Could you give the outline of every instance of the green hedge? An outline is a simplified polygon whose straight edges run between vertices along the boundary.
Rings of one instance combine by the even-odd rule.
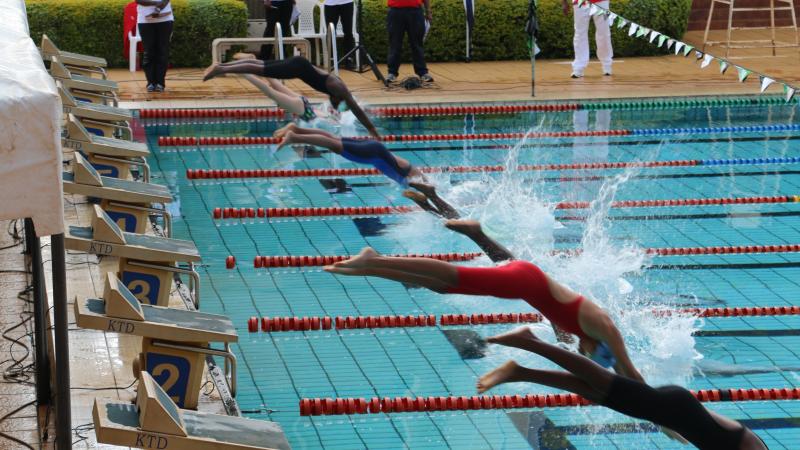
[[[529,58],[526,36],[524,30],[526,20],[528,0],[475,0],[475,23],[472,54],[473,60],[508,60]],[[433,23],[425,44],[426,61],[463,61],[465,50],[465,16],[462,0],[431,0]],[[611,0],[611,9],[618,14],[635,22],[673,37],[681,37],[687,29],[691,0]],[[561,0],[538,0],[538,12],[541,30],[538,44],[542,51],[539,57],[552,58],[573,58],[572,44],[573,24],[572,15],[566,16],[562,13]],[[388,49],[388,38],[386,30],[386,0],[364,0],[362,37],[373,57],[380,61],[385,61]],[[644,39],[627,36],[628,27],[619,30],[615,25],[612,32],[614,52],[616,56],[633,56],[654,55],[664,53]],[[590,41],[594,49],[594,32],[590,30]],[[404,60],[409,60],[409,53],[406,47]]]
[[[42,34],[47,34],[60,49],[75,52],[104,57],[112,67],[126,66],[127,62],[123,57],[123,8],[132,0],[26,0],[31,37],[38,43]],[[246,35],[247,23],[247,12],[245,4],[240,0],[171,0],[176,21],[172,40],[170,62],[177,67],[201,67],[209,64],[211,59],[211,42],[218,37],[240,37]]]

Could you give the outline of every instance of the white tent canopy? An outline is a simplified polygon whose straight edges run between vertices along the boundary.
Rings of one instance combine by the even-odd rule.
[[[28,26],[24,0],[2,0],[0,4],[0,17],[4,18],[0,33],[0,219],[32,218],[38,236],[57,234],[64,232],[62,193],[62,158],[60,142],[60,126],[61,103],[54,82],[44,67],[40,54],[28,33]]]

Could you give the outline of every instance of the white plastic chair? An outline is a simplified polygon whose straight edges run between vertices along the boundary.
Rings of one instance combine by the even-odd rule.
[[[129,56],[129,68],[130,72],[136,72],[137,66],[137,47],[139,42],[141,42],[141,38],[138,34],[138,31],[135,35],[130,30],[128,34],[129,44],[129,50],[128,48]],[[135,26],[134,30],[138,29]]]
[[[357,5],[354,4],[353,13],[353,29],[354,45],[358,46],[360,39],[358,32],[357,21]],[[336,38],[343,38],[344,34],[341,21],[338,21],[336,31]],[[324,11],[324,7],[320,7],[321,13],[320,23],[326,23],[326,20]],[[356,66],[360,68],[360,51],[355,52]],[[328,27],[323,27],[323,33],[328,34]],[[326,59],[325,66],[327,68],[329,63]],[[339,56],[344,56],[343,54]]]
[[[321,19],[323,16],[323,9],[321,3],[317,0],[296,0],[296,5],[300,13],[297,23],[291,27],[291,35],[297,37],[308,39],[313,41],[316,55],[316,64],[319,65],[320,61],[320,57],[319,46],[323,47],[323,57],[327,59],[327,51],[324,44],[325,33],[324,30],[324,21],[320,20],[320,25],[321,31],[316,28],[314,21],[315,13],[315,9],[319,9]]]

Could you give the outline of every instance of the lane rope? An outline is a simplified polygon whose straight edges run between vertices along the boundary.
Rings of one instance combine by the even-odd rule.
[[[585,163],[518,165],[515,171],[552,171],[575,170],[619,169],[632,168],[679,167],[704,166],[737,165],[786,164],[794,164],[800,162],[800,157],[778,157],[774,158],[707,159],[703,160],[638,161],[630,162],[607,162]],[[356,168],[294,169],[186,169],[186,179],[215,179],[268,178],[323,177],[366,176],[381,175],[377,169],[364,167]],[[445,166],[423,167],[418,168],[425,173],[470,173],[505,172],[507,168],[503,165],[481,165],[479,166]]]
[[[372,216],[402,214],[423,210],[413,206],[361,206],[359,207],[306,207],[278,208],[214,207],[211,214],[214,219],[278,218],[297,217],[363,216]],[[747,204],[789,203],[800,202],[800,196],[796,195],[789,196],[771,196],[723,198],[670,199],[664,200],[632,200],[616,201],[611,204],[612,208],[668,207],[712,205]],[[555,210],[584,209],[591,207],[591,202],[560,202],[555,204]]]
[[[413,412],[454,411],[500,409],[537,408],[586,406],[593,403],[575,394],[563,393],[559,394],[495,395],[467,396],[390,397],[354,398],[304,398],[299,400],[299,412],[302,416],[369,414]],[[690,392],[701,402],[733,402],[771,400],[800,400],[800,388],[750,388],[748,389],[709,389]]]
[[[248,331],[254,333],[260,330],[264,332],[309,331],[353,329],[404,328],[447,326],[481,325],[525,323],[538,323],[543,321],[544,317],[537,313],[526,312],[520,313],[443,314],[439,316],[427,315],[340,316],[332,317],[328,316],[298,317],[281,316],[269,317],[250,317],[247,322]],[[692,315],[702,318],[800,315],[800,306],[771,306],[767,307],[728,307],[706,308],[687,308],[675,310],[656,309],[651,312],[656,316],[663,317],[678,314]]]

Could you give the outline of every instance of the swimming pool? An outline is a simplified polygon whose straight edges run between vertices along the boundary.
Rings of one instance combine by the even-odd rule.
[[[798,305],[800,254],[790,251],[653,256],[642,249],[798,244],[800,177],[796,107],[777,104],[661,107],[633,110],[617,103],[578,110],[377,119],[378,130],[387,135],[446,135],[430,142],[388,142],[387,147],[418,166],[502,166],[505,171],[432,174],[444,195],[520,256],[534,260],[550,273],[596,299],[614,315],[645,378],[654,384],[679,383],[692,389],[777,388],[800,386],[800,318],[796,315],[694,319],[684,315],[656,316],[653,308],[784,306]],[[176,119],[167,124],[152,121],[146,128],[155,182],[168,184],[176,198],[174,236],[195,241],[204,259],[202,310],[229,315],[238,328],[241,342],[233,347],[239,359],[238,401],[249,416],[280,422],[294,449],[327,448],[666,448],[682,447],[650,428],[600,407],[531,408],[300,417],[298,402],[301,398],[472,396],[477,377],[510,358],[534,367],[550,367],[543,359],[522,352],[481,346],[476,338],[512,328],[510,324],[248,333],[249,317],[425,315],[530,312],[526,303],[442,295],[384,280],[332,276],[315,267],[253,268],[255,255],[352,255],[368,244],[384,254],[474,252],[479,249],[425,213],[230,219],[213,219],[214,208],[285,208],[413,205],[395,184],[380,176],[262,177],[187,179],[186,169],[347,169],[358,166],[326,151],[275,150],[269,145],[158,146],[158,136],[267,136],[282,123],[266,119]],[[800,402],[796,401],[713,402],[710,408],[745,422],[773,448],[800,448]],[[767,197],[788,196],[778,203],[764,198],[741,203],[627,207],[619,201]],[[464,135],[528,132],[570,132],[568,137],[464,139]],[[495,394],[532,394],[556,392],[539,385],[508,384],[494,389]],[[692,165],[610,168],[612,162],[700,161]],[[519,165],[570,164],[559,170],[513,170]],[[575,136],[587,130],[628,130],[627,135]],[[544,324],[533,324],[535,332],[552,340],[552,333]],[[235,271],[225,269],[225,258],[232,254],[238,261]],[[586,208],[572,208],[559,202],[593,202]],[[563,256],[552,251],[580,249],[580,255]]]

